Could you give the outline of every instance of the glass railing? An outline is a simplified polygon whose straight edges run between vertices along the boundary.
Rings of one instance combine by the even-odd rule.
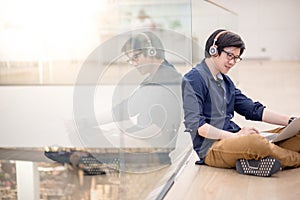
[[[0,52],[0,96],[1,100],[0,181],[0,196],[11,199],[161,199],[171,187],[180,170],[186,163],[192,153],[192,142],[189,134],[184,132],[180,87],[181,76],[204,57],[203,47],[207,36],[217,28],[236,29],[237,15],[208,1],[172,0],[163,1],[155,0],[128,0],[58,1],[20,1],[14,0],[0,2]],[[142,48],[143,56],[156,57],[163,52],[165,62],[161,62],[153,76],[151,69],[157,65],[146,63],[141,67],[130,64],[140,61],[141,54],[133,54],[123,49],[128,39],[136,37],[146,41],[146,46]],[[157,47],[156,38],[161,42],[163,46]],[[154,40],[149,32],[155,35]]]

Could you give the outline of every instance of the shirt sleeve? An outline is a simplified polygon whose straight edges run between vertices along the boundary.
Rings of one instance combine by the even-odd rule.
[[[206,123],[205,118],[203,115],[203,103],[205,99],[205,94],[207,91],[203,84],[203,80],[201,80],[201,78],[191,75],[184,77],[182,83],[182,97],[183,101],[184,117],[184,122],[186,129],[187,132],[193,132],[197,131],[199,127]]]
[[[249,98],[242,93],[239,89],[235,88],[235,104],[234,108],[237,113],[243,116],[248,120],[258,121],[262,121],[262,116],[265,106],[263,105],[259,102],[253,102],[252,99]]]

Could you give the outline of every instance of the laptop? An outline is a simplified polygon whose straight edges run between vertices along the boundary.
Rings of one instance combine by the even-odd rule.
[[[298,118],[293,121],[287,126],[282,130],[280,134],[276,133],[262,132],[260,134],[265,137],[271,142],[278,142],[292,137],[296,135],[300,130],[300,118]]]

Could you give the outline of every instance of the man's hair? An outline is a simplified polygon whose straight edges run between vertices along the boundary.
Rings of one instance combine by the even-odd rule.
[[[149,56],[148,53],[148,52],[150,48],[154,48],[156,52],[155,56],[154,57],[158,59],[164,59],[165,57],[164,48],[162,43],[160,39],[154,33],[150,32],[141,32],[143,33],[138,33],[129,38],[125,43],[122,48],[121,51],[126,54],[132,51],[142,51],[142,52],[145,56]]]
[[[245,49],[245,44],[239,35],[229,31],[222,33],[217,39],[216,43],[218,55],[220,55],[223,49],[227,47],[235,47],[240,48],[240,55],[242,55]],[[221,32],[227,30],[222,29],[218,29],[210,35],[206,42],[205,49],[205,56],[206,58],[212,56],[209,54],[209,50],[212,45],[213,45],[215,37]]]

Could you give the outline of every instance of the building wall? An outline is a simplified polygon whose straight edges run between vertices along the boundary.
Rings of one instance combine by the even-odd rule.
[[[297,22],[300,18],[300,14],[299,10],[300,6],[300,1],[296,0],[216,0],[214,1],[232,10],[238,14],[238,31],[244,39],[246,43],[246,51],[244,57],[251,58],[269,58],[273,60],[300,60],[300,24]]]

